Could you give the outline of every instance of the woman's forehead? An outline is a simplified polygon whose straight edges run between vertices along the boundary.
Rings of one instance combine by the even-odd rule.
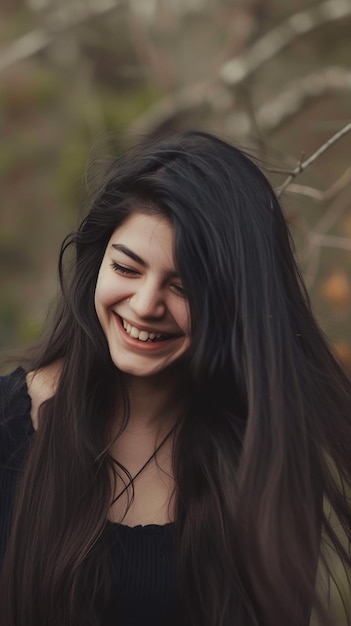
[[[162,215],[153,213],[135,212],[128,218],[114,231],[111,237],[109,245],[110,246],[121,253],[133,258],[136,262],[146,266],[153,262],[161,262],[166,265],[171,269],[174,269],[174,257],[173,253],[174,237],[173,227],[170,221]]]

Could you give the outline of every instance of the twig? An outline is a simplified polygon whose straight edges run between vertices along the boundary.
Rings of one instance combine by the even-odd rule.
[[[291,170],[286,168],[267,167],[266,170],[267,171],[271,173],[279,174],[283,174],[287,175],[288,174],[292,174],[294,170],[292,168]]]
[[[351,238],[336,236],[327,235],[316,233],[312,233],[311,235],[315,241],[317,246],[329,247],[351,251]]]
[[[235,58],[225,63],[219,71],[219,77],[226,87],[234,88],[241,85],[257,70],[291,43],[299,36],[310,32],[323,24],[351,16],[351,0],[329,0],[313,8],[293,15],[279,26],[271,30]],[[343,68],[328,68],[322,72],[311,74],[300,80],[294,82],[271,102],[262,106],[256,113],[258,126],[263,130],[273,130],[302,107],[306,100],[319,97],[329,90],[347,90],[351,88],[351,73]],[[193,110],[207,104],[213,105],[224,96],[220,84],[212,78],[206,82],[196,83],[177,92],[173,103],[168,96],[155,103],[134,122],[131,134],[146,130],[151,134],[173,119],[184,111]],[[226,131],[235,136],[250,133],[250,120],[247,114],[236,111],[226,120]],[[304,23],[309,27],[303,28]]]
[[[343,215],[345,211],[349,209],[350,205],[350,199],[348,195],[339,195],[329,208],[321,217],[315,225],[314,229],[317,233],[322,234],[328,232],[334,225]]]
[[[351,239],[335,236],[329,236],[325,234],[336,222],[350,206],[349,198],[343,198],[338,195],[333,204],[317,223],[312,231],[308,229],[306,233],[307,245],[303,252],[298,255],[302,264],[308,263],[305,272],[306,287],[311,288],[315,282],[318,272],[321,255],[321,250],[322,246],[335,247],[348,250],[351,249]]]
[[[304,108],[307,102],[320,98],[327,93],[351,91],[351,72],[343,68],[331,66],[306,75],[291,82],[281,91],[270,100],[259,106],[255,112],[255,125],[250,124],[251,116],[244,112],[232,111],[225,122],[226,128],[232,135],[236,137],[248,134],[251,125],[254,129],[256,125],[262,131],[272,131],[276,129]],[[279,173],[291,173],[291,171],[278,170]]]
[[[288,176],[284,182],[279,188],[277,192],[277,197],[280,197],[296,176],[314,162],[331,146],[342,137],[351,131],[351,122],[350,122],[330,138],[312,154],[309,158],[304,161],[300,161],[296,167]]]
[[[129,15],[130,35],[133,46],[140,64],[144,68],[148,68],[149,72],[154,79],[157,86],[163,93],[172,91],[175,87],[176,79],[174,68],[174,59],[165,49],[161,55],[143,20],[137,14],[141,7],[140,1],[132,4],[132,9]]]
[[[332,184],[327,190],[321,191],[315,188],[309,186],[296,184],[292,183],[289,186],[289,193],[294,193],[306,196],[320,202],[331,199],[351,182],[351,167],[349,167],[342,175],[339,179]],[[281,169],[280,173],[288,173]]]
[[[132,139],[142,133],[148,135],[156,132],[166,124],[179,115],[210,104],[218,93],[218,89],[212,79],[196,83],[190,87],[186,87],[157,101],[139,117],[133,121],[127,132],[128,136]]]
[[[311,289],[315,282],[317,277],[321,258],[321,246],[316,246],[318,247],[313,247],[313,249],[309,260],[308,265],[304,273],[304,279],[307,289]]]
[[[341,19],[351,15],[351,4],[350,0],[327,0],[312,8],[302,11],[291,16],[281,24],[267,33],[249,48],[242,55],[227,62],[223,67],[221,71],[221,78],[228,87],[234,87],[250,76],[262,66],[266,62],[274,57],[301,35],[305,35],[325,24]]]
[[[261,154],[265,155],[267,151],[267,147],[263,131],[264,130],[261,125],[258,121],[258,110],[256,110],[253,101],[251,89],[249,87],[248,82],[242,86],[240,91],[244,101],[244,105],[247,111],[248,127],[250,127],[251,133]]]
[[[17,62],[30,57],[42,51],[49,46],[56,34],[70,29],[80,25],[91,19],[105,15],[110,12],[128,5],[128,0],[92,0],[88,3],[77,0],[55,11],[46,18],[46,27],[41,29],[36,29],[20,37],[11,43],[0,55],[0,72],[10,67]]]
[[[293,193],[311,198],[317,201],[323,201],[326,197],[326,193],[319,190],[310,186],[302,185],[291,183],[289,187],[289,193]]]
[[[317,244],[318,237],[323,235],[328,232],[350,206],[350,202],[348,198],[339,197],[322,216],[312,230],[309,230],[306,234],[308,241],[308,247],[300,256],[303,262],[307,261],[313,249]]]

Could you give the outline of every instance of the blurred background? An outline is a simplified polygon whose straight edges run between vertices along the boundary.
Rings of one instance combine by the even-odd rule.
[[[297,167],[351,121],[351,0],[132,0],[1,0],[0,16],[0,355],[24,349],[37,336],[48,307],[57,290],[56,266],[60,242],[76,225],[84,208],[88,162],[112,152],[117,154],[140,137],[170,130],[197,128],[216,132],[257,155],[274,187],[280,191],[289,171]],[[281,197],[296,245],[296,251],[311,297],[315,314],[346,367],[351,368],[351,198],[351,132],[344,135],[294,179]]]

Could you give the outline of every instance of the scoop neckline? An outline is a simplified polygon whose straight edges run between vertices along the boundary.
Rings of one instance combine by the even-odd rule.
[[[131,532],[155,532],[170,528],[174,526],[176,522],[167,522],[164,524],[157,524],[153,523],[142,525],[144,524],[139,524],[132,526],[118,522],[114,522],[108,518],[106,521],[108,526],[117,528],[121,528]],[[29,405],[29,414],[30,416],[31,404],[32,404],[27,382],[26,378],[27,374],[26,370],[20,366],[15,370],[14,369],[13,375],[17,375],[18,377],[23,379],[23,399],[25,399]],[[36,432],[33,426],[32,420],[30,418],[30,423],[31,429],[34,433]]]
[[[113,527],[125,529],[126,531],[137,532],[147,532],[158,531],[170,528],[174,526],[176,522],[168,522],[164,524],[140,524],[132,526],[118,522],[114,522],[108,519],[107,520],[107,525]]]

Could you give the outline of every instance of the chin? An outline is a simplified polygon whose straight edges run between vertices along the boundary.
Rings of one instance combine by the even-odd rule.
[[[127,360],[124,360],[120,358],[114,358],[111,354],[111,358],[116,368],[123,374],[139,378],[147,378],[151,379],[157,376],[167,375],[171,372],[173,376],[177,372],[179,367],[185,362],[183,357],[171,362],[157,365],[145,364],[139,364],[135,363],[135,359],[133,359],[133,363]]]
[[[130,359],[121,359],[120,356],[116,358],[111,354],[111,358],[116,368],[123,374],[138,377],[150,377],[163,371],[164,368],[160,365],[159,367],[148,364],[139,364],[135,362],[134,358],[132,363]]]

